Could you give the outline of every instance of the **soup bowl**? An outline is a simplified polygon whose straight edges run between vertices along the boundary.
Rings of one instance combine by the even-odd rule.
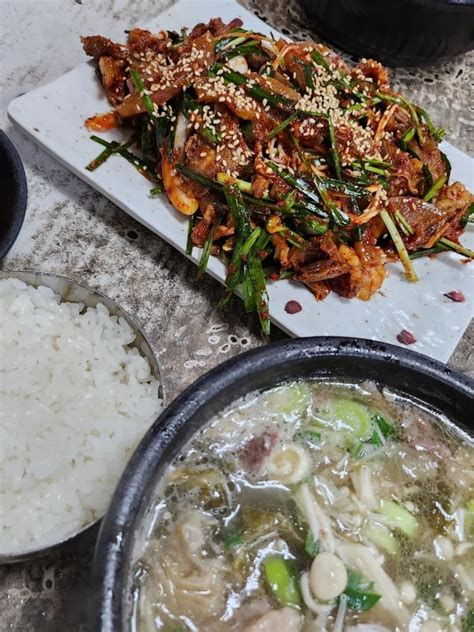
[[[102,632],[130,630],[134,606],[134,590],[133,567],[152,523],[152,508],[156,486],[170,464],[189,440],[217,413],[237,399],[252,391],[270,388],[288,380],[311,378],[339,381],[355,381],[372,380],[390,388],[438,413],[446,414],[452,422],[470,434],[474,434],[473,414],[474,382],[469,378],[432,359],[401,348],[367,340],[348,338],[319,338],[315,337],[278,342],[242,354],[220,365],[199,379],[179,396],[162,414],[146,435],[132,457],[122,477],[101,527],[93,564],[90,615],[91,629]]]

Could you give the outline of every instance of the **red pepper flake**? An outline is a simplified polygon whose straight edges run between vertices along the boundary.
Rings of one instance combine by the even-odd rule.
[[[402,330],[398,335],[397,333],[396,339],[402,344],[408,345],[416,343],[417,341],[413,333],[407,330]]]
[[[301,311],[302,311],[302,307],[299,302],[293,300],[286,302],[285,308],[284,308],[286,313],[291,314],[295,314]]]
[[[454,302],[463,302],[465,301],[465,297],[463,293],[459,290],[454,290],[452,291],[444,294],[444,296]]]

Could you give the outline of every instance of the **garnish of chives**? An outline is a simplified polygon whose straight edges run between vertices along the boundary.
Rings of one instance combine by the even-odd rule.
[[[430,133],[433,138],[438,141],[442,140],[445,134],[445,129],[441,128],[436,129],[433,124],[427,112],[422,108],[416,105],[416,109],[420,116],[424,119]]]
[[[255,300],[253,293],[253,289],[249,273],[247,270],[243,277],[242,284],[242,290],[244,305],[244,307],[247,313],[253,312],[256,309]]]
[[[346,108],[345,111],[348,112],[357,111],[361,109],[375,105],[381,102],[381,100],[378,96],[373,98],[365,101],[361,103],[357,103]]]
[[[193,248],[194,246],[192,240],[192,233],[195,226],[196,220],[196,214],[194,214],[189,218],[188,229],[186,248],[186,253],[188,256],[192,255]]]
[[[320,177],[316,176],[314,179],[317,191],[313,190],[309,184],[302,178],[294,176],[288,171],[272,162],[269,162],[269,167],[287,183],[294,187],[319,206],[320,199],[322,200],[333,220],[336,224],[343,225],[348,224],[350,220],[346,214],[340,210],[327,193]]]
[[[216,231],[221,221],[217,221],[212,228],[204,244],[202,251],[201,257],[199,262],[197,274],[197,278],[200,279],[203,275],[207,268],[208,263],[210,254]]]
[[[468,223],[470,223],[474,220],[471,219],[471,215],[474,214],[474,202],[473,201],[468,207],[464,215],[460,221],[462,226],[464,226]]]
[[[309,64],[304,64],[303,70],[305,79],[306,86],[311,90],[314,90],[313,71],[313,67]]]
[[[410,113],[420,144],[423,144],[425,140],[423,134],[421,127],[419,118],[415,107],[408,101],[402,97],[398,96],[394,96],[377,90],[374,94],[383,100],[401,105],[405,107]]]
[[[278,125],[268,134],[267,139],[270,140],[276,136],[298,118],[299,114],[298,112],[294,112],[287,118],[283,122]]]
[[[416,131],[417,130],[413,127],[412,126],[401,138],[401,142],[405,143],[405,144],[409,142],[414,138]]]
[[[175,168],[181,173],[187,177],[194,180],[207,187],[222,192],[224,191],[224,185],[216,180],[213,180],[191,169],[187,166],[183,164],[177,164]],[[252,205],[260,207],[272,209],[283,212],[292,209],[287,209],[276,204],[274,200],[264,197],[260,199],[245,193],[243,195],[244,201]],[[240,183],[244,183],[244,187],[251,184],[243,180],[239,181],[225,174],[220,178],[227,184],[235,183],[238,187]],[[327,216],[317,205],[306,204],[308,210],[325,217]],[[300,206],[295,204],[294,206]]]
[[[331,155],[333,160],[334,166],[335,171],[338,179],[342,181],[342,171],[340,158],[337,149],[333,122],[331,116],[327,117],[328,122],[330,142],[331,146]]]
[[[414,106],[409,102],[403,99],[403,102],[408,109],[411,115],[414,124],[416,129],[416,133],[418,137],[420,144],[423,145],[425,141],[420,122],[417,112]]]
[[[442,237],[435,244],[452,251],[457,253],[470,259],[474,259],[474,251],[466,248],[446,238]]]
[[[215,119],[213,127],[200,126],[198,132],[210,145],[214,146],[221,142],[221,136],[216,126],[219,122]],[[197,111],[202,115],[205,107],[195,99],[193,99],[186,91],[183,96],[182,109],[184,115],[188,120],[190,117],[190,113]]]
[[[224,38],[219,40],[216,44],[214,50],[216,54],[220,55],[229,49],[234,48],[249,39],[245,36],[239,36],[241,37],[229,38]]]
[[[257,226],[246,240],[242,246],[241,251],[241,256],[246,256],[250,252],[262,233],[262,227]]]
[[[235,229],[235,242],[232,254],[231,260],[226,278],[226,291],[223,297],[218,305],[223,307],[239,284],[245,271],[245,267],[242,257],[242,247],[249,237],[251,232],[250,225],[250,219],[248,211],[243,201],[241,192],[235,184],[231,183],[224,187],[224,193],[228,207],[234,223]]]
[[[265,276],[260,258],[252,253],[248,254],[248,269],[251,281],[254,299],[262,330],[268,336],[270,332],[269,301],[266,286],[266,281]]]
[[[262,101],[266,101],[269,105],[286,110],[294,109],[295,102],[288,98],[261,88],[259,85],[249,84],[248,77],[238,72],[226,68],[221,64],[217,63],[212,68],[210,72],[211,75],[216,75],[221,70],[224,72],[220,75],[225,82],[232,83],[242,86],[250,96]]]
[[[329,62],[325,58],[317,49],[313,49],[310,56],[313,61],[314,62],[318,65],[322,66],[325,70],[329,70],[330,68]]]
[[[400,226],[407,236],[413,235],[415,231],[414,230],[405,218],[400,211],[397,210],[394,214],[394,216]]]
[[[438,246],[434,246],[434,247],[426,249],[421,249],[410,253],[410,259],[414,260],[415,259],[423,257],[441,253],[446,251],[446,248]]]
[[[432,200],[444,185],[448,179],[446,173],[436,180],[428,190],[423,197],[424,200],[428,202],[428,201]]]
[[[135,89],[142,101],[151,119],[155,120],[156,116],[155,111],[154,104],[146,89],[141,76],[138,70],[132,68],[130,71],[130,76],[134,84]]]
[[[303,248],[307,245],[307,241],[297,233],[293,231],[285,226],[281,226],[283,227],[277,231],[280,235],[286,239],[291,244],[298,248]]]
[[[251,182],[246,181],[230,176],[224,172],[219,172],[216,176],[216,181],[223,185],[229,184],[233,184],[240,189],[244,193],[252,194],[253,190]]]
[[[350,223],[349,217],[335,204],[327,193],[324,179],[319,176],[315,176],[314,181],[317,188],[319,194],[323,202],[330,214],[334,223],[344,226]]]
[[[134,137],[125,143],[121,144],[116,141],[109,142],[99,137],[93,135],[89,138],[107,148],[109,152],[100,164],[102,164],[110,155],[119,154],[135,167],[138,172],[152,182],[157,182],[159,179],[155,172],[153,163],[151,163],[138,157],[127,149],[134,141]],[[92,161],[86,168],[93,166],[95,161]],[[96,165],[95,168],[96,168],[101,165]],[[103,151],[101,155],[105,154]]]
[[[310,234],[315,235],[323,235],[328,231],[329,227],[327,223],[324,223],[314,219],[306,219],[303,223],[306,231]]]
[[[380,215],[391,237],[405,270],[406,275],[409,281],[416,282],[418,278],[412,264],[407,250],[395,224],[387,211],[384,209],[380,211]]]
[[[84,167],[89,171],[92,172],[96,170],[100,166],[114,153],[113,148],[109,147],[103,150],[99,155],[88,164]]]
[[[380,175],[384,176],[387,175],[387,174],[386,170],[373,166],[369,164],[365,164],[364,169],[366,171]]]

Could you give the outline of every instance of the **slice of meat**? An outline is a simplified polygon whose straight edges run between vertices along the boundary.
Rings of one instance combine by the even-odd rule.
[[[267,120],[265,127],[267,130],[264,136],[276,125],[271,124],[271,119],[267,116],[263,106],[247,94],[241,86],[230,85],[226,83],[218,77],[211,77],[203,76],[197,78],[194,82],[194,87],[199,101],[203,103],[224,103],[235,115],[244,120],[252,121]]]
[[[393,140],[385,138],[382,143],[383,150],[382,154],[385,160],[389,161],[393,166],[393,175],[389,181],[389,188],[387,192],[388,197],[407,194],[419,195],[422,191],[424,181],[424,177],[422,171],[423,165],[422,161],[412,157],[406,152],[402,152],[397,146]]]
[[[386,231],[386,227],[379,214],[368,221],[365,225],[365,228],[361,240],[364,244],[371,245],[375,246],[378,240]]]
[[[459,182],[455,182],[441,190],[436,199],[436,205],[440,210],[449,214],[449,220],[443,231],[443,236],[453,241],[457,242],[465,227],[463,220],[468,208],[474,201],[474,196],[468,191],[464,185]]]
[[[259,86],[267,91],[284,97],[296,103],[300,99],[300,94],[286,83],[280,81],[274,77],[264,76],[254,72],[249,72],[248,77],[250,82]]]
[[[378,62],[372,59],[368,59],[362,61],[352,69],[351,74],[353,80],[367,84],[373,89],[377,88],[383,90],[389,89],[389,79],[387,70]]]
[[[354,127],[344,124],[335,125],[334,131],[336,147],[339,155],[343,164],[349,164],[355,161],[359,158],[361,151],[362,146],[365,155],[375,156],[377,152],[374,141],[371,134],[362,128],[355,134]]]
[[[222,171],[232,175],[234,177],[239,177],[243,172],[253,157],[253,153],[250,149],[242,132],[239,123],[238,118],[231,113],[227,108],[221,106],[217,108],[217,112],[220,117],[220,130],[221,140],[216,148],[216,165],[217,171]]]
[[[219,108],[220,120],[219,132],[221,136],[221,141],[216,147],[212,147],[206,143],[196,134],[190,137],[186,145],[185,152],[188,165],[194,170],[214,180],[218,172],[228,172],[234,177],[239,177],[250,160],[252,155],[239,126],[238,121],[226,108]]]
[[[404,237],[404,241],[408,250],[415,250],[423,246],[429,247],[432,238],[440,234],[449,221],[451,214],[457,211],[451,207],[442,210],[435,205],[418,198],[401,196],[389,199],[388,206],[389,212],[393,214],[398,211],[404,218],[414,231],[413,235],[408,237]]]
[[[185,148],[186,164],[193,170],[211,179],[214,179],[217,173],[216,158],[216,150],[208,144],[197,134],[191,135],[186,143]]]
[[[426,142],[422,146],[420,150],[421,151],[422,161],[428,168],[434,181],[438,180],[439,178],[447,173],[446,166],[436,142],[432,138],[427,138]]]
[[[307,282],[303,284],[313,293],[316,300],[321,301],[325,299],[329,294],[331,290],[328,286],[324,281],[317,282]]]
[[[335,242],[332,231],[328,231],[324,236],[312,238],[306,247],[297,252],[296,249],[292,249],[290,261],[296,271],[295,278],[314,289],[316,298],[320,300],[326,296],[326,289],[330,286],[326,285],[317,285],[324,281],[338,277],[348,272],[350,267],[341,254]]]
[[[435,455],[440,459],[445,459],[451,456],[451,451],[448,446],[440,441],[436,436],[436,432],[431,423],[421,418],[418,418],[406,428],[405,433],[406,441],[408,445],[418,450],[426,451]]]
[[[192,86],[196,76],[200,75],[207,72],[214,62],[214,39],[208,30],[200,36],[184,45],[179,52],[179,56],[177,62],[174,66],[169,67],[159,83],[157,89],[152,91],[151,98],[157,105],[161,105],[168,101],[171,97],[177,95],[185,88]]]
[[[329,74],[320,66],[315,65],[315,72],[321,75],[329,77],[336,69],[340,75],[344,76],[349,74],[349,69],[340,56],[333,51],[321,44],[316,44],[313,42],[301,42],[290,44],[283,41],[283,44],[278,43],[284,55],[285,66],[296,83],[304,90],[306,89],[306,79],[304,73],[304,64],[312,64],[311,52],[314,48],[327,60],[331,67]]]
[[[474,200],[474,195],[470,193],[462,183],[455,181],[455,182],[441,190],[436,199],[436,206],[444,213],[452,217],[457,214],[458,211],[465,212],[469,206]]]
[[[197,222],[192,231],[191,238],[193,245],[202,248],[207,239],[212,228],[218,217],[218,210],[214,200],[212,194],[205,194],[200,200],[200,209],[202,213],[202,218]]]
[[[289,265],[296,270],[300,270],[310,263],[322,258],[326,256],[321,248],[321,237],[312,237],[304,248],[292,248],[289,255]]]
[[[161,31],[156,35],[147,30],[138,28],[134,28],[129,31],[128,38],[128,42],[129,50],[132,55],[144,53],[147,51],[152,51],[156,53],[163,53],[167,52],[169,45],[168,35],[166,31]]]
[[[126,81],[125,68],[127,64],[127,61],[123,59],[118,59],[108,56],[102,56],[99,60],[99,69],[101,73],[102,83],[108,99],[111,104],[115,106],[122,102],[125,96],[127,86]]]
[[[294,121],[291,126],[291,132],[300,142],[303,146],[313,149],[319,153],[323,154],[326,152],[325,145],[325,141],[328,135],[328,127],[327,120],[310,117],[302,121]]]
[[[274,432],[264,432],[262,435],[254,437],[245,444],[240,455],[240,459],[244,467],[249,470],[255,472],[262,468],[265,461],[270,455],[278,439],[278,435]]]
[[[224,23],[220,17],[216,18],[212,18],[207,24],[202,23],[195,26],[188,37],[189,40],[193,40],[197,38],[207,31],[211,32],[215,36],[221,36],[230,30],[242,27],[243,23],[240,18],[235,18],[227,24]]]
[[[345,274],[350,270],[349,264],[336,261],[329,259],[323,259],[325,260],[316,261],[303,267],[295,276],[296,279],[306,284],[310,283],[310,284],[335,278]]]
[[[284,118],[279,110],[272,108],[268,110],[264,109],[260,104],[257,104],[257,108],[255,112],[255,116],[251,119],[252,123],[251,134],[253,140],[262,142],[266,141],[269,134],[274,128],[282,122]],[[238,111],[233,110],[238,116]]]
[[[401,138],[412,126],[412,120],[410,114],[407,109],[397,104],[393,110],[392,115],[386,125],[385,130],[395,135],[397,139]]]
[[[150,97],[155,104],[159,106],[164,104],[169,100],[194,84],[196,76],[205,73],[214,62],[214,40],[212,35],[207,31],[194,40],[185,44],[181,47],[179,56],[175,64],[164,67],[161,72],[161,76],[154,76],[154,82],[149,87]],[[135,93],[125,99],[117,109],[120,116],[125,118],[139,114],[145,111],[141,96]]]
[[[327,256],[336,260],[343,263],[343,258],[341,257],[340,252],[335,242],[334,235],[333,231],[329,231],[321,238],[320,245],[321,249]]]
[[[90,56],[96,59],[99,59],[104,56],[109,56],[115,58],[127,59],[128,51],[127,47],[113,42],[109,39],[99,35],[95,35],[93,36],[82,36],[81,39],[85,53]]]

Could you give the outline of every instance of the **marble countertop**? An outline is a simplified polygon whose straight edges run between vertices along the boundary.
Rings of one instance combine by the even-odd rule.
[[[99,33],[120,39],[128,26],[144,24],[174,2],[163,0],[0,0],[0,50],[1,86],[0,125],[14,142],[25,164],[29,187],[29,199],[26,220],[18,240],[1,267],[7,270],[31,269],[63,274],[103,291],[134,315],[146,332],[160,359],[169,401],[203,372],[244,349],[263,343],[256,318],[248,318],[237,298],[222,312],[215,307],[222,290],[210,277],[196,283],[194,266],[170,247],[72,174],[34,145],[7,121],[6,106],[11,99],[57,77],[85,60],[78,37],[82,34]],[[0,629],[25,632],[60,631],[74,632],[86,629],[85,616],[89,572],[96,535],[95,531],[72,542],[50,556],[23,564],[0,567]],[[446,63],[423,69],[398,69],[391,72],[396,87],[401,88],[415,101],[424,104],[434,119],[446,128],[448,140],[467,152],[474,152],[472,93],[473,53]],[[281,0],[243,0],[244,4],[275,27],[294,37],[309,37],[305,20],[297,2]],[[474,374],[472,324],[449,362],[458,368]],[[284,334],[274,330],[271,339],[283,338]]]

